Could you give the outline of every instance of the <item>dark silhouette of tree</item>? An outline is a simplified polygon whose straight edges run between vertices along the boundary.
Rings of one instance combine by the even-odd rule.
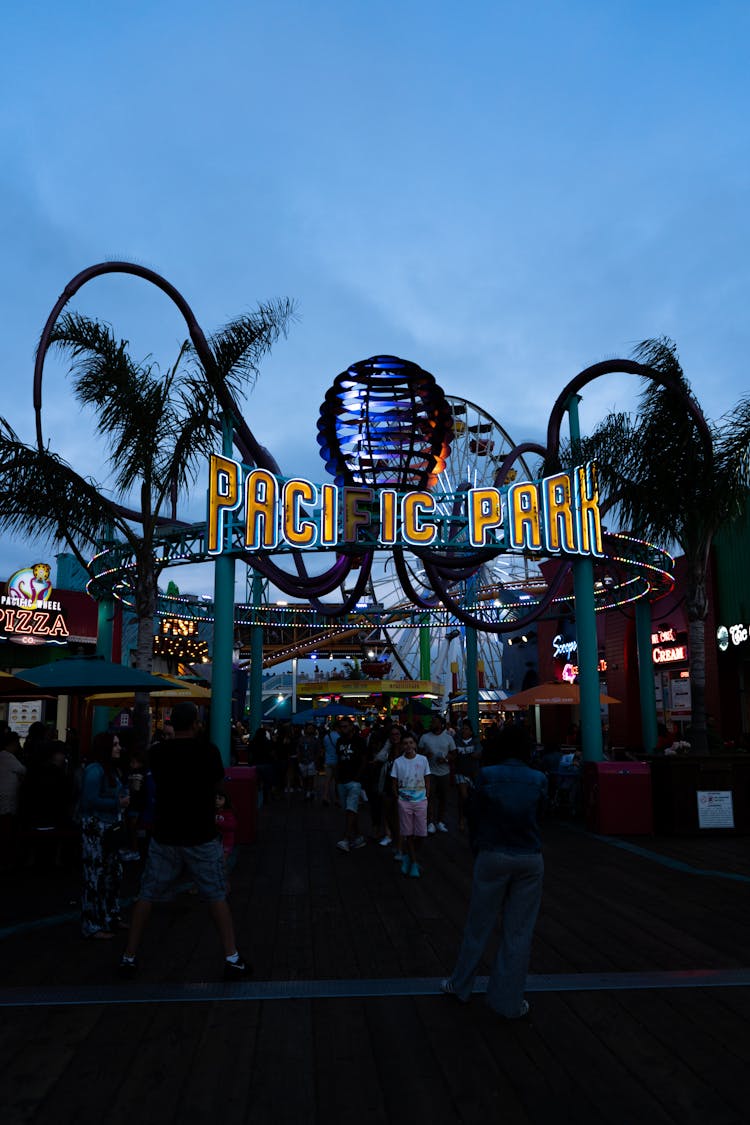
[[[289,300],[261,305],[257,311],[234,320],[207,340],[215,363],[210,380],[192,344],[184,343],[173,366],[164,374],[153,361],[136,362],[129,354],[127,341],[116,339],[110,326],[71,311],[59,317],[52,334],[51,345],[69,357],[76,402],[93,410],[96,431],[105,441],[109,487],[105,487],[92,476],[79,473],[53,451],[24,443],[5,419],[0,418],[0,526],[5,532],[65,544],[88,572],[90,557],[107,540],[127,543],[135,563],[132,584],[137,625],[136,667],[150,672],[153,658],[153,631],[160,573],[164,565],[154,556],[158,527],[176,522],[177,501],[194,482],[201,464],[219,445],[218,428],[221,409],[216,393],[217,379],[233,396],[257,374],[259,362],[281,334],[285,334],[294,310]]]
[[[750,398],[745,398],[717,422],[708,421],[708,440],[700,432],[686,405],[687,397],[695,398],[682,369],[674,342],[666,338],[646,340],[635,349],[634,358],[653,370],[673,376],[681,392],[649,381],[641,395],[636,414],[611,413],[579,447],[579,456],[598,462],[600,493],[622,528],[667,549],[681,548],[686,560],[687,586],[685,601],[689,632],[689,658],[692,701],[692,750],[696,753],[707,753],[705,693],[705,624],[708,611],[707,570],[712,542],[717,530],[737,516],[746,504],[750,482]]]

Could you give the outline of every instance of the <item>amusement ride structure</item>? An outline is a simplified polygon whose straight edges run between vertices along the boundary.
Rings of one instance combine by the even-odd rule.
[[[540,566],[551,554],[540,543],[509,550],[501,528],[474,542],[467,512],[473,503],[481,516],[490,501],[505,506],[509,490],[544,473],[560,473],[561,425],[568,414],[573,448],[579,439],[577,415],[578,392],[608,373],[627,372],[671,386],[669,377],[628,359],[610,360],[585,369],[562,389],[550,412],[545,443],[515,443],[487,411],[466,400],[445,394],[432,375],[413,363],[386,354],[353,364],[339,374],[325,395],[316,427],[321,455],[334,486],[354,494],[356,533],[326,542],[319,526],[303,548],[280,538],[271,547],[248,546],[248,532],[227,512],[221,550],[209,549],[206,523],[179,521],[176,509],[160,528],[156,550],[159,567],[206,561],[215,562],[215,605],[180,603],[180,613],[214,621],[212,736],[222,748],[228,728],[232,650],[236,626],[246,627],[251,633],[251,700],[254,726],[258,726],[264,628],[302,626],[288,652],[277,645],[278,660],[310,652],[332,638],[363,629],[380,630],[408,675],[429,668],[430,658],[449,634],[461,635],[470,715],[477,712],[477,662],[484,662],[488,678],[501,685],[502,637],[529,629],[543,615],[566,613],[576,617],[585,757],[600,758],[595,612],[626,602],[649,603],[672,589],[672,560],[666,552],[627,535],[602,532],[602,551],[586,557],[558,551],[551,577],[545,579]],[[127,262],[105,262],[82,271],[65,288],[47,320],[38,349],[34,380],[37,444],[43,448],[42,372],[54,325],[66,304],[87,281],[107,273],[129,273],[155,285],[177,305],[223,415],[221,462],[266,481],[288,482],[274,457],[250,429],[235,398],[218,375],[216,361],[191,309],[180,293],[155,271]],[[90,592],[98,599],[132,600],[135,561],[126,543],[109,543],[89,564]],[[301,500],[295,509],[298,530],[312,524],[317,490],[307,482],[295,482]],[[234,562],[248,567],[248,603],[234,606]],[[412,535],[392,530],[410,503]],[[268,602],[269,585],[298,604],[284,606]],[[705,421],[693,401],[686,403],[702,433]],[[518,503],[522,518],[527,511],[528,488]],[[137,525],[139,512],[120,509]],[[429,514],[432,542],[428,538],[424,515]],[[308,561],[311,554],[319,556],[314,570]],[[374,529],[376,508],[382,523]]]

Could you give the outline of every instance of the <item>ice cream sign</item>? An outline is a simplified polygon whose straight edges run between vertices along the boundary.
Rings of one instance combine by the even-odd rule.
[[[52,599],[51,567],[46,563],[36,563],[14,573],[8,581],[5,594],[0,595],[0,635],[16,643],[28,644],[65,643],[69,634],[60,603]]]

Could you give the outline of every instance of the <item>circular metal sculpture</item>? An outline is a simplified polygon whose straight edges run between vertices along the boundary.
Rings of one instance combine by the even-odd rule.
[[[439,485],[453,437],[450,407],[433,377],[412,363],[384,355],[354,365],[338,377],[327,396],[318,426],[321,454],[337,480],[344,485],[418,490]],[[500,634],[525,627],[569,596],[566,589],[572,562],[563,557],[546,592],[513,609],[510,620],[499,598],[462,597],[463,584],[501,551],[485,547],[481,552],[457,541],[444,549],[410,548],[420,567],[406,566],[403,547],[392,548],[393,561],[403,592],[417,610],[440,611],[477,630]],[[137,276],[157,286],[175,303],[185,320],[193,344],[222,409],[234,422],[234,445],[245,462],[279,476],[277,461],[255,438],[231,392],[219,376],[215,357],[189,305],[173,286],[153,270],[127,262],[103,262],[81,271],[66,287],[47,319],[37,352],[34,376],[34,406],[39,449],[45,446],[41,419],[43,366],[57,318],[71,297],[86,283],[101,274],[122,273]],[[286,570],[268,552],[243,552],[243,559],[287,595],[306,600],[323,620],[350,613],[365,592],[372,568],[374,548],[364,546],[337,555],[323,573],[308,574],[303,551],[292,548],[293,570]],[[685,398],[685,407],[700,432],[710,459],[712,452],[711,434],[698,405],[671,376],[630,360],[615,359],[599,363],[579,373],[559,394],[548,420],[546,446],[527,442],[508,450],[501,459],[488,457],[487,435],[480,429],[469,438],[469,453],[493,462],[495,488],[511,481],[527,452],[545,457],[548,470],[559,465],[560,427],[568,403],[584,386],[609,373],[630,373],[669,387]],[[607,558],[598,561],[595,598],[598,609],[646,596],[659,596],[672,581],[665,553],[628,537],[607,535],[604,540]],[[173,519],[160,535],[161,562],[166,565],[206,558],[204,525],[192,525]],[[118,590],[122,597],[131,585],[134,562],[125,544],[106,548],[90,565],[100,589]],[[335,590],[342,596],[337,604],[320,600]],[[120,507],[126,517],[138,522],[142,514]],[[357,574],[352,588],[344,592],[344,584],[353,572]]]
[[[391,356],[377,356],[354,364],[339,375],[325,396],[317,426],[320,451],[328,471],[339,485],[420,490],[433,486],[445,466],[453,433],[452,414],[443,392],[432,375],[414,363]]]

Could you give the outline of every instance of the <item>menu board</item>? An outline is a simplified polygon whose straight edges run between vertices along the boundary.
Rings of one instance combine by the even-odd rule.
[[[25,739],[32,724],[42,720],[42,701],[27,701],[23,702],[8,702],[8,727],[20,735],[21,739]]]

